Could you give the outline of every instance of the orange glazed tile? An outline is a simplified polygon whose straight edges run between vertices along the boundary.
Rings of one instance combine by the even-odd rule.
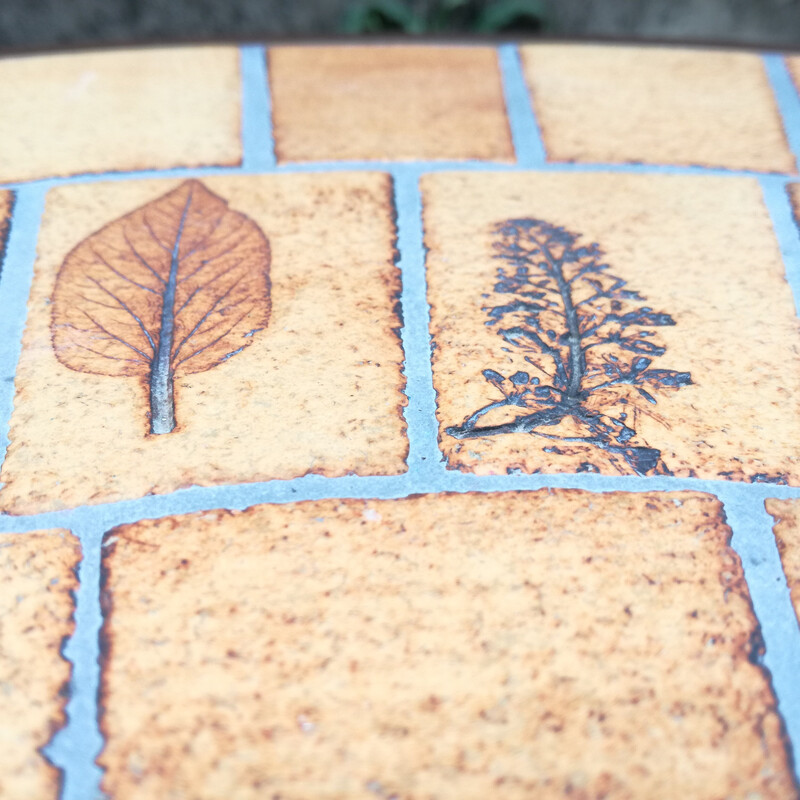
[[[800,501],[790,499],[782,500],[770,498],[765,503],[767,512],[775,518],[775,524],[774,531],[781,559],[797,617],[800,622]]]
[[[675,164],[773,172],[792,172],[796,170],[761,57],[755,54],[690,50],[675,48],[569,45],[529,45],[521,48],[524,68],[548,156],[556,161]]]
[[[798,484],[800,478],[800,331],[779,250],[757,181],[747,178],[594,174],[470,174],[429,175],[423,178],[425,236],[434,346],[433,361],[441,447],[450,467],[482,474],[500,474],[510,471],[636,473]]]
[[[276,47],[269,50],[269,71],[273,105],[276,151],[279,161],[473,159],[513,161],[514,151],[507,121],[496,51],[489,47],[377,46]]]
[[[239,53],[236,47],[214,47],[126,50],[0,59],[0,142],[0,181],[18,181],[82,173],[212,165],[235,165],[241,162]]]
[[[77,587],[76,569],[80,558],[80,547],[76,539],[65,530],[51,530],[19,534],[0,534],[0,683],[2,699],[0,719],[0,797],[5,799],[54,800],[59,796],[60,772],[39,752],[66,721],[64,710],[66,702],[65,692],[70,676],[71,666],[60,654],[63,642],[73,631],[74,592]]]
[[[542,492],[423,496],[393,501],[331,500],[196,514],[122,526],[107,534],[104,545],[102,710],[104,790],[117,800],[147,797],[255,798],[453,798],[643,798],[713,800],[723,797],[798,798],[789,753],[767,673],[753,661],[761,651],[759,629],[719,501],[697,492],[603,495],[546,489]]]
[[[390,178],[382,174],[219,177],[182,182],[171,180],[79,185],[59,188],[48,194],[19,367],[0,506],[11,513],[27,513],[169,492],[189,485],[214,485],[318,474],[398,474],[406,470],[402,351],[395,307],[399,290]]]

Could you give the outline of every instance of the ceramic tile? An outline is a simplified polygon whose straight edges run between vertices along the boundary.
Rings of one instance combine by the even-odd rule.
[[[583,472],[658,474],[795,484],[800,480],[800,461],[795,443],[800,439],[800,339],[791,292],[758,183],[748,178],[587,174],[459,174],[424,177],[425,227],[434,347],[433,360],[441,446],[450,467],[482,474],[500,474],[518,469],[528,472]]]
[[[26,513],[168,492],[185,486],[245,482],[305,475],[396,474],[405,471],[406,444],[397,301],[400,277],[394,262],[394,229],[390,178],[384,174],[359,174],[210,178],[199,181],[143,181],[62,187],[48,194],[20,363],[0,504],[11,513]],[[173,315],[163,313],[174,290]]]
[[[0,726],[0,798],[56,799],[59,795],[60,772],[39,753],[65,721],[65,694],[70,676],[70,665],[60,654],[63,642],[73,631],[74,590],[77,584],[75,570],[80,559],[80,545],[66,530],[51,530],[19,534],[0,534],[0,682],[2,701],[2,722]]]
[[[241,161],[239,53],[236,47],[214,47],[126,50],[0,59],[0,141],[0,182],[18,181],[91,172],[137,170],[183,166],[234,165]]]
[[[520,51],[548,156],[555,161],[668,164],[691,165],[772,172],[788,172],[796,170],[761,57],[756,54],[679,49],[556,44],[523,46]]]
[[[718,500],[695,492],[593,495],[575,491],[546,491],[426,496],[393,501],[333,500],[200,514],[122,526],[108,533],[104,544],[102,726],[108,742],[100,758],[106,791],[117,800],[174,793],[193,798],[401,798],[722,797],[796,797],[787,749],[767,674],[754,660],[761,649],[757,623]]]
[[[277,158],[281,161],[463,159],[513,160],[514,153],[505,111],[496,51],[491,47],[373,46],[327,47],[274,47],[268,54]]]
[[[775,518],[774,532],[795,611],[800,622],[800,499],[787,499],[783,500],[771,498],[766,500],[766,511]]]
[[[786,139],[797,115],[800,58],[623,46],[334,46],[162,48],[1,59],[0,181],[21,181],[0,194],[0,324],[0,420],[3,430],[0,498],[0,798],[239,800],[462,800],[550,798],[800,800],[790,747],[800,744],[800,688],[793,668],[800,643],[777,562],[761,562],[775,520],[775,537],[798,612],[800,488],[800,324],[795,303],[800,184]],[[67,529],[79,529],[87,560],[76,581],[79,546]]]

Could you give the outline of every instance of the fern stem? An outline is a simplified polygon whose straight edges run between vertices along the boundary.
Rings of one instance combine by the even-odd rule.
[[[563,265],[559,260],[554,258],[545,243],[540,245],[540,250],[550,266],[558,288],[564,307],[568,333],[569,352],[568,365],[568,378],[566,390],[563,399],[567,404],[575,404],[579,402],[581,385],[585,370],[585,359],[581,345],[580,320],[577,309],[573,300],[571,286],[564,276]]]

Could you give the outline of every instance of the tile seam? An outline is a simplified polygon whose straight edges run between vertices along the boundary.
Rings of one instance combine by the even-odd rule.
[[[276,165],[271,97],[268,76],[266,49],[259,45],[250,44],[240,46],[241,90],[242,138],[242,162],[240,170],[267,171],[274,169]]]
[[[74,615],[75,627],[61,654],[71,665],[72,672],[69,684],[69,695],[66,707],[66,724],[53,734],[50,741],[41,751],[62,773],[60,800],[84,800],[101,797],[100,784],[102,769],[94,762],[105,743],[99,727],[98,705],[100,673],[99,629],[102,623],[100,600],[100,565],[103,530],[87,526],[75,526],[71,532],[80,540],[81,560],[78,566],[78,584],[75,593]]]
[[[742,491],[740,486],[731,485],[723,488],[717,495],[723,505],[728,525],[732,531],[731,546],[740,558],[753,609],[759,624],[766,651],[760,662],[768,671],[779,714],[783,721],[789,746],[792,752],[795,780],[800,783],[798,759],[800,744],[800,683],[797,679],[797,666],[800,662],[800,627],[789,595],[789,591],[773,531],[773,520],[764,507],[764,500]]]
[[[403,316],[401,335],[404,354],[405,393],[408,400],[404,413],[407,424],[409,481],[416,484],[443,474],[442,456],[437,442],[436,401],[432,377],[431,360],[430,317],[427,293],[424,238],[419,174],[415,171],[396,169],[392,172],[398,235],[397,244],[402,285],[401,300]]]
[[[22,346],[22,339],[27,317],[29,296],[31,287],[39,233],[43,214],[45,191],[42,187],[17,190],[0,283],[0,308],[4,309],[0,321],[0,423],[2,427],[0,435],[0,465],[4,461],[9,442],[10,424],[15,396],[15,379]]]
[[[525,474],[484,476],[422,466],[399,476],[344,476],[332,478],[310,475],[284,480],[179,489],[170,493],[17,516],[0,514],[0,536],[9,533],[22,533],[43,528],[60,527],[71,529],[77,526],[101,527],[106,530],[119,524],[224,508],[237,511],[254,505],[291,503],[327,499],[396,499],[415,494],[460,493],[473,492],[486,494],[510,491],[535,491],[545,489],[573,489],[595,493],[626,492],[630,493],[691,491],[720,496],[727,491],[737,491],[761,502],[768,498],[800,498],[800,488],[767,484],[749,484],[694,478],[619,476],[584,473]]]
[[[286,162],[272,166],[225,166],[187,167],[120,172],[85,173],[66,177],[49,177],[31,181],[0,183],[0,190],[17,190],[25,188],[45,188],[106,182],[165,179],[184,179],[189,177],[283,175],[318,173],[359,172],[392,172],[397,169],[413,169],[420,173],[435,172],[501,172],[594,173],[601,172],[629,175],[675,175],[729,178],[769,178],[788,182],[800,180],[796,174],[741,170],[685,165],[663,164],[638,164],[587,162],[550,162],[531,165],[486,161],[345,161],[323,162]]]
[[[784,57],[778,54],[762,54],[761,58],[770,84],[787,142],[796,162],[796,168],[800,166],[800,97],[787,67]]]
[[[509,43],[501,45],[497,48],[498,60],[501,73],[507,118],[517,159],[517,167],[534,167],[546,164],[547,160],[546,151],[537,119],[534,101],[525,79],[521,61],[521,55],[517,46]]]
[[[760,181],[763,198],[771,220],[774,234],[780,249],[785,272],[786,279],[792,291],[796,313],[800,316],[800,233],[794,218],[794,212],[786,185],[782,182],[762,177]]]

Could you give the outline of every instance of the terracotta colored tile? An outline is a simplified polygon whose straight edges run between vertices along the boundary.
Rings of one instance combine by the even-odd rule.
[[[489,47],[382,46],[276,47],[269,50],[269,69],[277,156],[280,161],[350,160],[473,159],[511,161],[515,157],[506,115],[496,51]]]
[[[188,48],[125,50],[1,59],[0,64],[0,142],[0,181],[25,180],[82,173],[209,165],[235,165],[241,161],[239,54],[235,47],[192,47]]]
[[[76,568],[80,559],[80,547],[76,539],[65,530],[52,530],[18,534],[0,534],[0,682],[2,712],[0,726],[0,798],[57,799],[61,774],[38,752],[65,722],[65,692],[70,676],[70,665],[60,654],[63,640],[73,632],[74,591],[77,586]]]
[[[775,518],[775,523],[774,531],[781,559],[795,610],[800,622],[800,501],[791,499],[782,500],[770,498],[765,501],[766,511]]]
[[[800,479],[800,341],[793,301],[771,225],[757,182],[747,178],[589,174],[481,174],[428,175],[423,179],[436,390],[441,446],[450,467],[480,473],[590,471],[691,476],[797,484]],[[499,267],[512,277],[517,268],[507,259],[518,235],[524,249],[530,233],[563,259],[557,232],[535,219],[579,235],[570,248],[580,259],[562,267],[576,315],[565,315],[566,293],[538,266],[541,256],[526,257],[531,283],[498,278]],[[491,403],[505,403],[502,388],[514,403],[524,389],[523,405],[500,405],[477,419],[470,438],[462,438],[466,419]],[[585,367],[571,368],[569,319],[579,320],[579,347],[572,348],[576,358],[584,347]],[[602,251],[593,262],[608,268],[576,276],[592,255],[573,251],[596,242]],[[509,425],[524,417],[531,432],[496,430],[478,436],[476,428]],[[540,340],[535,342],[537,312],[526,310],[525,303],[551,303],[538,318]],[[541,384],[514,387],[510,378],[518,373]],[[603,319],[608,323],[593,337],[590,329]],[[580,384],[571,388],[572,375],[580,375]],[[600,288],[604,297],[588,302]],[[503,234],[496,227],[505,224],[511,233]],[[501,389],[491,383],[505,377]],[[565,373],[559,376],[556,355]]]
[[[210,485],[319,474],[397,474],[405,471],[406,451],[402,358],[395,310],[400,278],[394,263],[394,232],[390,179],[383,174],[354,174],[211,178],[203,182],[149,181],[63,187],[49,193],[17,380],[9,449],[1,478],[8,483],[0,496],[3,509],[21,513],[162,493],[194,484]],[[153,236],[172,247],[183,208],[191,208],[184,229],[176,304],[179,308],[171,353],[181,352],[174,387],[176,428],[170,433],[151,433],[150,363],[154,349],[130,314],[137,314],[158,348],[162,302],[170,261]],[[162,270],[160,280],[149,273],[138,257]],[[200,323],[200,330],[181,351],[178,344]],[[179,364],[192,346],[201,358]],[[219,307],[205,324],[200,312]],[[109,224],[129,213],[124,223]]]
[[[602,162],[635,162],[692,165],[773,172],[791,172],[796,170],[762,60],[754,54],[659,48],[570,45],[525,45],[521,51],[525,71],[548,156],[555,161]]]
[[[104,550],[102,727],[106,736],[104,789],[117,799],[173,795],[197,798],[548,798],[575,797],[642,798],[797,797],[782,729],[766,674],[752,659],[761,642],[738,558],[728,546],[730,534],[717,499],[697,493],[600,495],[560,490],[524,493],[421,496],[397,501],[334,500],[169,518],[116,528],[107,536]]]

